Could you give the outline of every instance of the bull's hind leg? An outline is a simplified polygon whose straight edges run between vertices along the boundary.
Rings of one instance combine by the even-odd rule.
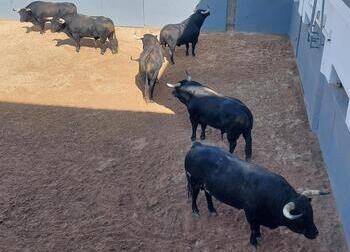
[[[202,129],[200,137],[201,140],[205,140],[205,132],[207,125],[205,124],[201,124],[201,131]]]
[[[236,147],[238,138],[239,138],[240,134],[238,134],[230,132],[231,133],[227,133],[227,138],[229,142],[230,147],[229,150],[230,153],[233,153]]]
[[[243,132],[243,136],[245,139],[246,144],[245,149],[246,161],[250,162],[252,155],[252,143],[251,130],[248,131],[244,133]]]
[[[149,97],[150,101],[153,101],[153,95],[156,82],[157,76],[152,76],[154,77],[150,80],[149,85],[150,83],[150,92]]]
[[[207,202],[208,209],[211,214],[215,214],[216,216],[217,212],[213,204],[212,197],[206,190],[205,193],[205,194]]]
[[[196,202],[197,200],[198,195],[200,191],[200,187],[197,185],[193,183],[191,183],[191,188],[192,204],[192,211],[194,215],[199,216],[199,210]]]
[[[144,86],[145,84],[144,97],[145,100],[148,104],[150,101],[150,85],[149,87],[150,81],[147,76],[147,73],[145,73],[145,79]]]
[[[172,46],[170,47],[169,45],[170,51],[170,55],[171,63],[174,64],[175,64],[174,59],[175,49],[175,45],[174,47]]]

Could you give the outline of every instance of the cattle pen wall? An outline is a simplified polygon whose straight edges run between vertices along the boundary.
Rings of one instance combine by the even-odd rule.
[[[90,15],[101,15],[109,17],[114,21],[117,26],[124,26],[141,27],[146,26],[157,27],[161,27],[166,24],[173,23],[179,23],[193,13],[193,10],[197,7],[205,9],[208,5],[211,10],[211,14],[204,24],[203,30],[208,31],[226,31],[227,4],[227,0],[180,0],[176,1],[164,0],[134,0],[130,1],[120,0],[68,0],[68,2],[72,2],[77,5],[79,13]],[[1,0],[0,9],[0,17],[5,18],[18,19],[18,14],[12,11],[13,8],[21,8],[33,1],[27,0]],[[54,0],[51,2],[58,2],[60,1]]]

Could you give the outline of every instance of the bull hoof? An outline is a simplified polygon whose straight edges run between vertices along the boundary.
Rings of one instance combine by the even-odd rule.
[[[196,54],[192,54],[193,57],[196,57]]]
[[[218,214],[216,210],[213,210],[209,212],[209,216],[213,217],[217,217],[218,215]]]
[[[252,252],[256,252],[257,251],[257,247],[253,245],[251,245],[251,250]]]
[[[201,140],[205,140],[205,135],[201,135],[200,138]]]
[[[193,217],[198,218],[200,217],[199,211],[193,211],[192,213]]]
[[[251,157],[247,158],[246,157],[246,162],[251,162],[252,158],[251,160]]]
[[[196,141],[196,137],[191,137],[191,141],[193,142]]]

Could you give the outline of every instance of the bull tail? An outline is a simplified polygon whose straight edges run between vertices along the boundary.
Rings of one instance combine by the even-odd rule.
[[[160,34],[160,38],[159,41],[160,39],[160,44],[164,46],[166,46],[167,45],[166,40],[167,39],[165,39],[163,34]]]
[[[187,185],[187,196],[189,199],[192,195],[192,189],[191,185],[190,180],[191,175],[186,171]]]

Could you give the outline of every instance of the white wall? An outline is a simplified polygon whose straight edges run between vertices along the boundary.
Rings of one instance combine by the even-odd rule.
[[[323,30],[326,39],[321,67],[321,71],[326,77],[329,82],[333,82],[332,68],[334,68],[341,80],[348,97],[350,97],[350,8],[341,0],[325,0],[325,26]],[[313,0],[300,0],[299,13],[303,18],[304,22],[307,15],[311,19]],[[350,103],[347,111],[346,122],[350,131]],[[318,0],[317,10],[321,10],[323,0]],[[316,21],[320,24],[319,20]],[[330,39],[330,41],[326,40]]]

